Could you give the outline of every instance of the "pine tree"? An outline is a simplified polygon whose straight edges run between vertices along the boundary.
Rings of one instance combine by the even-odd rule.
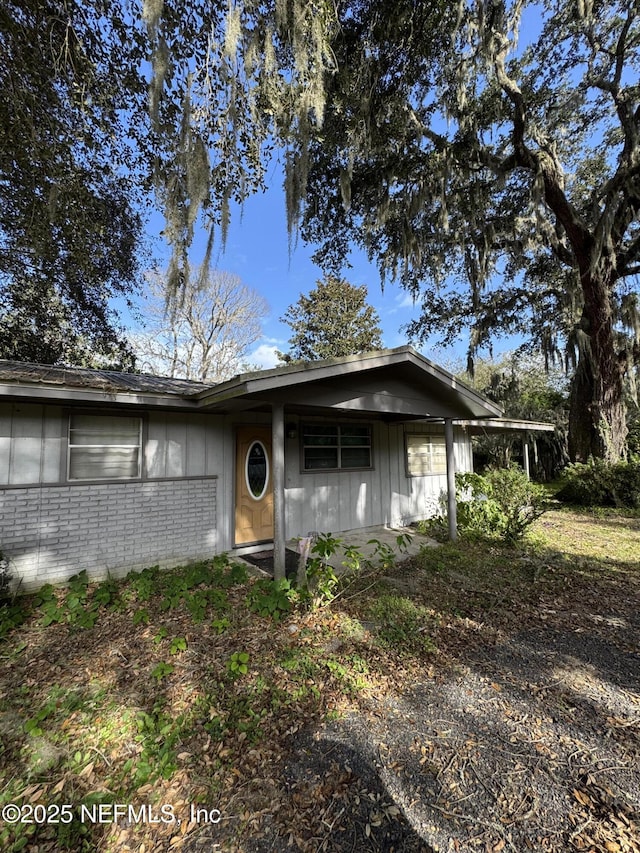
[[[343,279],[327,275],[323,280],[318,281],[307,297],[302,294],[297,302],[289,307],[282,320],[289,325],[293,333],[289,341],[290,349],[288,353],[279,353],[280,360],[286,363],[344,357],[383,348],[378,314],[373,307],[367,304],[367,286],[355,286]]]

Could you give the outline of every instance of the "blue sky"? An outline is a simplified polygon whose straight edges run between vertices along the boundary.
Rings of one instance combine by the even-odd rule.
[[[219,259],[218,266],[240,276],[244,282],[262,294],[271,305],[271,314],[264,324],[264,337],[255,349],[251,359],[265,366],[273,366],[273,352],[275,348],[285,350],[291,332],[288,326],[279,320],[291,304],[297,301],[301,294],[308,294],[322,274],[320,270],[311,260],[314,248],[299,241],[289,254],[285,205],[282,189],[275,187],[264,194],[254,197],[247,202],[241,220],[237,210],[233,220],[225,253]],[[383,331],[384,346],[393,347],[407,343],[407,336],[400,331],[400,326],[409,321],[416,311],[408,294],[396,285],[387,284],[382,292],[378,272],[362,253],[356,253],[351,259],[353,267],[345,271],[345,277],[354,285],[366,284],[368,291],[368,300],[378,311]]]
[[[244,283],[262,295],[270,305],[271,313],[263,324],[263,337],[249,353],[249,362],[267,368],[276,365],[275,350],[287,350],[290,333],[288,326],[280,321],[288,306],[297,301],[301,294],[308,294],[322,274],[320,269],[310,260],[315,248],[299,241],[294,250],[289,252],[282,173],[275,160],[266,177],[270,187],[266,193],[253,196],[247,200],[242,211],[234,206],[226,250],[214,257],[213,267],[238,275]],[[354,252],[350,259],[352,267],[344,271],[344,277],[355,285],[365,284],[368,289],[368,301],[379,313],[385,347],[395,347],[410,343],[401,328],[419,315],[419,308],[399,285],[387,281],[382,292],[379,273],[362,252]],[[468,341],[464,335],[451,347],[438,347],[436,338],[420,349],[427,357],[449,369],[465,364]],[[525,10],[521,29],[528,43],[540,33],[542,23],[539,8]],[[517,347],[521,340],[514,337],[494,340],[493,356],[497,361],[501,354]],[[195,239],[191,256],[193,265],[199,264],[204,254],[206,237],[203,231]],[[156,257],[167,265],[169,252],[158,237],[155,243]],[[150,233],[157,235],[163,226],[160,216],[154,218]]]
[[[322,274],[311,258],[315,247],[305,245],[300,239],[290,255],[289,251],[283,188],[276,177],[268,192],[248,198],[243,210],[234,206],[226,248],[214,256],[212,266],[239,276],[245,284],[254,289],[268,301],[271,310],[263,325],[263,336],[249,352],[249,362],[265,368],[276,365],[275,349],[286,351],[291,332],[288,326],[279,321],[289,306],[298,300],[300,294],[308,294]],[[420,313],[408,293],[396,284],[388,282],[382,291],[378,272],[362,252],[354,252],[351,258],[352,268],[345,271],[344,276],[354,285],[367,285],[368,301],[378,310],[385,348],[400,346],[409,342],[401,328]],[[465,359],[466,341],[462,339],[457,347],[448,349],[431,346],[421,348],[425,355],[446,366]],[[157,215],[151,219],[147,230],[153,241],[152,250],[160,265],[166,265],[170,251],[158,235],[163,225],[161,217]],[[203,257],[206,237],[203,230],[196,234],[191,254],[192,264],[197,265]]]
[[[256,290],[270,304],[270,314],[263,323],[263,336],[249,352],[248,360],[259,367],[272,367],[276,363],[275,350],[287,350],[290,330],[280,319],[290,305],[296,302],[301,294],[308,294],[323,273],[310,260],[315,248],[300,242],[289,252],[282,174],[276,155],[266,177],[271,188],[265,193],[253,196],[247,200],[242,211],[234,206],[226,249],[214,257],[214,267],[237,275],[248,286]],[[354,252],[351,258],[352,268],[344,270],[344,276],[354,285],[367,285],[368,300],[378,312],[383,332],[383,342],[386,347],[396,347],[409,342],[402,328],[419,315],[419,308],[399,285],[389,281],[382,292],[378,271],[361,252]],[[465,363],[468,340],[463,334],[453,347],[439,347],[435,338],[420,349],[426,356],[450,369]],[[524,46],[539,37],[543,21],[540,8],[535,6],[524,10],[521,27],[522,43],[516,50],[520,54]],[[154,240],[153,253],[161,266],[168,264],[169,250],[158,236],[163,226],[161,215],[155,215],[147,231]],[[493,358],[497,361],[502,354],[516,348],[523,341],[515,336],[494,339]],[[206,235],[202,232],[196,235],[191,254],[192,263],[198,266],[204,255]],[[490,355],[481,351],[480,356]]]

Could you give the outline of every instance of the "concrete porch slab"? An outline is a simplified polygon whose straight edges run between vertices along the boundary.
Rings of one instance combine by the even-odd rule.
[[[379,543],[392,549],[398,560],[406,559],[419,553],[423,547],[437,547],[438,543],[434,540],[417,532],[414,528],[404,527],[396,527],[376,526],[363,529],[356,529],[333,534],[336,539],[340,540],[342,547],[327,561],[337,571],[342,570],[345,558],[344,547],[356,547],[366,560],[371,560],[374,556]],[[256,567],[242,559],[243,554],[266,551],[272,549],[272,544],[267,543],[262,544],[242,549],[231,554],[234,560],[245,563],[250,568],[252,572],[256,572]],[[294,552],[298,552],[298,539],[291,539],[286,542],[286,548]],[[401,534],[410,537],[401,550],[398,545],[398,538]]]
[[[413,528],[405,527],[395,527],[377,526],[369,528],[345,531],[335,535],[344,545],[355,548],[368,560],[373,559],[379,542],[382,546],[391,548],[397,559],[401,560],[418,554],[423,547],[438,547],[438,542],[418,532]],[[336,571],[343,568],[344,555],[343,550],[339,551],[329,559],[329,563]],[[402,549],[398,544],[398,539],[401,535],[410,537],[409,541],[405,540]],[[297,541],[288,541],[286,547],[297,550]]]

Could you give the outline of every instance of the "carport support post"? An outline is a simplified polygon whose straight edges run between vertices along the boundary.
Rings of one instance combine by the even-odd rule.
[[[447,474],[447,510],[449,539],[452,541],[457,541],[457,509],[456,496],[455,473],[455,462],[453,428],[453,423],[451,418],[445,418],[445,425],[446,466]]]
[[[272,408],[272,450],[273,472],[274,524],[274,580],[281,580],[286,578],[285,561],[286,542],[285,537],[285,492],[284,488],[285,446],[284,406],[274,404]]]
[[[523,464],[524,470],[528,479],[530,479],[530,470],[529,447],[528,438],[525,434],[523,437]]]

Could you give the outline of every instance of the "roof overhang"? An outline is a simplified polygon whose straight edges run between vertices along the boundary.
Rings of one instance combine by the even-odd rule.
[[[16,401],[45,403],[74,406],[100,406],[172,409],[191,411],[198,411],[198,405],[193,401],[175,395],[105,391],[99,389],[25,384],[17,383],[1,383],[0,388],[0,399]]]
[[[283,403],[291,412],[297,409],[387,416],[396,419],[431,418],[479,418],[501,416],[501,409],[409,346],[346,358],[292,365],[240,376],[197,395],[201,408],[207,411],[232,411]]]
[[[500,418],[502,409],[410,347],[406,346],[350,357],[282,366],[269,370],[243,374],[221,384],[208,386],[201,383],[98,371],[5,363],[4,371],[0,365],[0,395],[5,399],[78,406],[82,405],[162,409],[224,414],[268,410],[274,405],[283,405],[289,413],[380,417],[395,420],[432,419],[465,419],[470,423],[480,420]]]
[[[498,418],[494,419],[482,419],[461,421],[457,421],[458,425],[465,426],[471,435],[495,434],[500,433],[513,432],[525,434],[537,432],[555,432],[555,426],[550,423],[504,418]]]
[[[11,361],[0,361],[0,397],[5,400],[37,402],[76,406],[102,406],[137,408],[155,408],[187,410],[197,410],[197,405],[193,397],[204,388],[211,387],[199,382],[142,374],[133,374],[107,370],[45,365]]]

